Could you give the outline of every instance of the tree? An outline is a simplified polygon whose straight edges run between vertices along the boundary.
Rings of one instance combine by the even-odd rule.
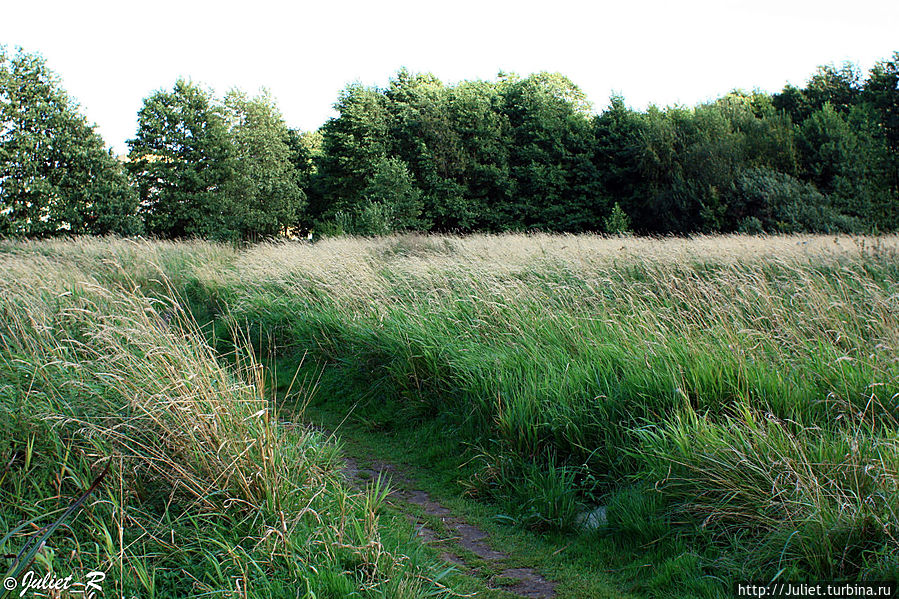
[[[800,127],[797,136],[803,164],[803,174],[823,192],[832,196],[837,209],[846,214],[862,218],[879,227],[890,227],[892,223],[894,209],[891,205],[889,189],[889,153],[883,138],[877,136],[874,113],[870,107],[854,106],[845,117],[826,103],[821,109],[812,114]]]
[[[466,193],[464,182],[467,160],[462,137],[453,120],[453,113],[450,108],[451,90],[431,74],[414,74],[402,68],[391,81],[385,93],[392,117],[391,126],[392,152],[406,164],[413,183],[420,191],[431,220],[438,229],[469,229],[480,210],[474,207]]]
[[[289,159],[298,175],[301,188],[307,187],[314,174],[316,157],[321,155],[322,136],[320,131],[314,131],[304,132],[297,129],[287,129],[287,144],[289,151]]]
[[[860,98],[861,86],[861,74],[857,66],[847,61],[842,67],[838,69],[831,65],[820,66],[806,86],[805,93],[813,110],[820,109],[827,103],[836,111],[843,114],[847,113],[851,107],[857,103]]]
[[[167,237],[197,236],[225,240],[249,240],[273,236],[296,225],[306,202],[297,165],[309,159],[299,155],[300,141],[288,129],[272,97],[266,91],[253,98],[239,90],[232,90],[219,102],[212,93],[190,82],[178,79],[172,92],[158,91],[146,99],[140,112],[137,137],[129,142],[131,148],[130,165],[140,187],[142,211],[152,232]]]
[[[78,112],[78,106],[63,90],[57,76],[48,69],[43,58],[20,51],[10,57],[5,48],[0,45],[0,235],[45,236],[55,234],[104,233],[136,234],[141,231],[139,219],[135,216],[136,196],[130,186],[121,164],[106,149],[103,140]]]
[[[596,166],[605,209],[611,211],[614,207],[607,207],[613,202],[621,208],[624,213],[641,218],[647,214],[645,203],[650,194],[640,171],[640,156],[642,151],[645,124],[643,115],[626,107],[623,96],[613,94],[607,109],[593,119],[594,149],[594,162]],[[652,223],[636,221],[635,226],[638,230],[651,229]]]
[[[231,230],[226,221],[222,191],[232,174],[228,133],[222,109],[215,105],[211,92],[180,78],[171,92],[159,90],[146,99],[138,114],[138,129],[136,137],[129,141],[129,168],[138,184],[141,203],[140,208],[150,232],[166,237],[198,236],[212,238],[230,237]]]
[[[899,223],[896,135],[897,60],[878,63],[864,85],[855,66],[820,67],[803,88],[788,86],[778,95],[738,91],[694,108],[676,107],[635,112],[616,96],[603,114],[594,116],[584,95],[568,78],[556,73],[539,73],[524,78],[501,73],[495,81],[466,81],[448,86],[432,75],[400,70],[384,90],[353,84],[342,92],[336,106],[340,114],[322,128],[320,151],[315,154],[293,137],[293,162],[308,176],[311,210],[319,223],[332,223],[332,230],[376,232],[411,226],[453,231],[538,229],[573,232],[619,228],[625,214],[632,229],[642,233],[677,233],[814,228],[818,230],[858,230],[861,223],[892,229]],[[396,222],[395,206],[411,205],[411,223]]]
[[[680,107],[669,108],[663,111],[653,106],[648,111],[641,130],[642,136],[639,162],[641,176],[644,180],[645,190],[639,209],[632,213],[636,226],[642,231],[687,233],[702,229],[710,200],[715,201],[713,183],[729,167],[729,160],[725,156],[712,168],[700,178],[696,178],[695,168],[711,156],[717,136],[728,134],[719,119],[706,119],[701,125],[693,110]]]
[[[363,195],[370,201],[381,204],[389,215],[389,226],[391,230],[397,230],[424,229],[426,223],[421,219],[422,209],[421,192],[415,185],[411,175],[405,163],[397,158],[385,158],[376,166]]]
[[[766,168],[749,168],[737,179],[734,203],[739,205],[737,209],[745,215],[738,228],[744,232],[778,232],[782,233],[807,232],[835,233],[840,232],[857,232],[863,228],[863,222],[841,212],[832,202],[832,198],[822,193],[812,184],[800,181],[789,175]]]
[[[341,92],[335,107],[339,113],[339,117],[330,119],[322,128],[322,151],[316,162],[316,174],[311,187],[310,208],[311,216],[320,221],[328,221],[338,212],[351,212],[363,201],[363,193],[375,168],[391,151],[391,116],[388,110],[386,97],[379,90],[352,83]]]
[[[606,211],[604,206],[596,202],[600,192],[598,173],[593,158],[595,141],[589,112],[590,108],[582,91],[568,79],[560,74],[543,72],[521,79],[511,79],[502,83],[503,109],[511,125],[510,154],[509,160],[512,175],[516,181],[516,193],[509,207],[509,220],[521,227],[563,231],[598,230],[601,226],[600,215]]]
[[[768,98],[760,94],[735,91],[715,101],[690,109],[677,107],[660,110],[653,107],[648,112],[640,129],[639,165],[643,188],[636,193],[628,214],[633,218],[636,230],[647,232],[674,232],[678,233],[728,231],[737,229],[744,219],[757,216],[744,213],[748,205],[735,197],[737,180],[746,169],[764,167],[794,174],[798,168],[794,132],[788,117],[775,109]]]
[[[292,160],[289,132],[274,101],[266,91],[251,100],[244,92],[233,90],[225,96],[224,104],[228,122],[231,147],[230,157],[233,162],[232,176],[224,186],[224,212],[228,229],[236,238],[247,239],[273,236],[295,224],[306,202],[305,195],[300,186],[299,174]]]
[[[478,229],[501,231],[510,228],[506,213],[516,194],[516,182],[512,176],[510,162],[512,129],[507,114],[502,110],[503,100],[499,85],[493,82],[476,81],[462,83],[448,90],[447,109],[453,127],[462,143],[463,166],[455,182],[463,190],[464,196],[455,202],[447,202],[446,198],[460,197],[460,193],[431,196],[441,198],[440,202],[430,202],[443,208],[441,228]]]
[[[864,101],[876,114],[877,137],[882,139],[887,152],[885,182],[888,194],[891,198],[887,226],[894,228],[899,225],[899,52],[895,52],[891,59],[878,62],[871,71],[864,86],[863,95]]]
[[[891,150],[895,155],[899,157],[899,51],[893,53],[892,60],[884,60],[877,63],[872,69],[864,86],[863,95],[864,100],[879,113],[881,128]]]
[[[845,113],[858,102],[861,96],[861,75],[857,66],[847,62],[839,69],[831,65],[819,66],[816,72],[808,81],[805,88],[798,88],[790,84],[786,85],[783,91],[773,97],[773,106],[789,115],[794,124],[800,124],[813,113],[829,103],[836,112]]]
[[[611,234],[624,234],[630,232],[630,219],[617,202],[615,202],[609,214],[604,221],[604,232]]]

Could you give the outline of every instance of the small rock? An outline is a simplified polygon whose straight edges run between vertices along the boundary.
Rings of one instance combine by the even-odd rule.
[[[608,521],[607,514],[607,506],[599,506],[592,510],[583,512],[576,517],[575,522],[580,529],[588,531],[596,530],[606,525]]]

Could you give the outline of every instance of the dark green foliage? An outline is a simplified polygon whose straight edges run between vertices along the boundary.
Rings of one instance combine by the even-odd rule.
[[[404,190],[409,182],[419,192],[426,221],[398,222],[392,229],[429,224],[433,230],[503,230],[514,229],[585,230],[598,228],[603,203],[597,203],[600,187],[594,155],[594,138],[585,97],[566,77],[543,73],[523,79],[504,75],[496,82],[467,82],[447,87],[431,75],[412,74],[402,69],[385,91],[351,84],[342,94],[336,106],[341,115],[323,126],[323,151],[317,162],[318,170],[312,186],[318,195],[314,213],[323,222],[335,216],[337,212],[362,213],[373,189],[381,183],[387,158],[403,161],[411,178],[403,177]]]
[[[48,69],[43,58],[20,51],[11,56],[0,45],[0,235],[44,236],[63,233],[136,234],[141,231],[140,221],[135,217],[136,199],[119,161],[106,150],[104,142],[78,111],[78,105],[67,96],[55,74]]]
[[[5,93],[1,176],[3,234],[46,235],[60,231],[135,234],[143,228],[134,214],[139,194],[139,212],[149,233],[165,237],[203,237],[227,240],[255,240],[313,228],[321,235],[348,233],[371,235],[407,230],[468,232],[485,231],[633,232],[640,234],[801,230],[896,230],[899,223],[899,53],[876,64],[866,78],[855,65],[821,66],[803,87],[788,85],[778,94],[735,92],[693,108],[680,106],[634,111],[616,94],[604,112],[595,115],[580,88],[561,74],[543,72],[524,77],[502,73],[494,80],[445,84],[431,74],[400,70],[384,89],[353,83],[342,90],[335,105],[338,115],[313,133],[288,130],[271,96],[251,98],[236,90],[220,102],[210,92],[184,80],[147,98],[140,112],[137,137],[129,142],[132,185],[38,58],[21,55],[13,61],[2,56]]]
[[[773,233],[812,232],[834,233],[839,232],[858,232],[864,228],[864,223],[858,219],[842,214],[834,208],[831,198],[821,193],[811,183],[804,183],[790,176],[768,168],[753,168],[744,172],[737,181],[732,206],[736,214],[740,215],[739,228],[740,232],[757,233],[764,231]]]
[[[805,120],[814,112],[821,109],[825,104],[829,104],[842,113],[846,113],[860,99],[861,75],[857,67],[850,63],[846,63],[838,69],[831,65],[820,66],[810,79],[804,90],[788,84],[781,93],[774,96],[774,106],[787,113],[795,124]]]
[[[242,92],[235,90],[226,95],[225,106],[229,119],[232,156],[235,160],[233,175],[224,187],[229,218],[229,228],[237,238],[246,239],[275,236],[297,220],[305,204],[305,195],[299,186],[301,182],[297,162],[302,166],[302,159],[297,154],[297,145],[291,148],[290,135],[273,99],[267,93],[251,99]]]
[[[316,162],[317,173],[310,205],[311,216],[322,221],[332,219],[338,211],[352,210],[361,199],[369,177],[373,174],[375,167],[388,155],[389,141],[388,135],[390,118],[384,96],[357,83],[349,86],[342,92],[335,107],[341,113],[339,118],[329,120],[322,128],[322,151]]]
[[[508,117],[500,110],[501,98],[494,83],[480,81],[461,83],[449,91],[448,108],[463,145],[464,169],[453,186],[444,185],[459,197],[464,189],[465,199],[456,201],[456,205],[444,205],[445,209],[452,209],[456,214],[457,226],[464,228],[473,226],[489,230],[500,230],[512,227],[502,214],[502,207],[511,202],[517,191],[517,184],[511,173],[510,160],[511,147],[508,141],[511,128]],[[452,211],[439,224],[446,229],[453,223]]]
[[[880,121],[890,148],[895,151],[899,148],[899,50],[893,54],[892,59],[878,62],[872,70],[864,86],[863,95],[864,101],[880,113]]]
[[[171,92],[159,90],[146,99],[138,115],[139,122],[137,136],[129,142],[129,167],[140,191],[141,209],[150,232],[167,237],[199,236],[217,238],[226,230],[226,217],[221,190],[233,173],[233,162],[230,156],[227,127],[222,110],[214,105],[212,93],[191,82],[179,79]]]
[[[508,81],[502,86],[505,108],[511,127],[510,167],[512,175],[518,184],[513,203],[507,205],[507,217],[513,228],[564,231],[596,230],[599,214],[595,200],[600,194],[596,166],[593,160],[593,135],[589,114],[589,106],[584,95],[570,80],[559,74],[540,73],[524,79]]]
[[[838,180],[843,174],[843,170],[848,167],[857,145],[854,132],[850,129],[849,124],[831,104],[827,103],[803,122],[799,129],[797,139],[803,159],[802,169],[803,175],[824,193],[832,193],[839,184]]]
[[[439,228],[470,228],[471,219],[482,212],[481,207],[472,205],[464,197],[466,192],[455,184],[466,169],[466,158],[462,138],[455,123],[450,105],[451,90],[430,74],[412,74],[403,68],[384,92],[392,117],[391,126],[392,152],[404,160],[422,192],[422,201]]]
[[[299,186],[302,180],[296,166],[306,161],[298,138],[290,134],[272,98],[266,94],[251,99],[238,90],[231,91],[221,104],[210,92],[189,81],[177,80],[172,92],[158,91],[146,99],[140,112],[137,137],[130,141],[130,168],[140,191],[142,211],[150,231],[164,237],[201,237],[226,240],[255,239],[274,236],[295,224],[305,203],[305,195]]]
[[[899,208],[896,199],[899,195],[899,52],[894,52],[892,59],[879,62],[872,70],[865,84],[862,97],[865,103],[876,115],[873,121],[875,139],[881,140],[885,157],[883,186],[885,191],[889,208],[883,216],[885,228],[896,228],[899,224]]]
[[[795,151],[789,122],[776,114],[765,96],[735,92],[716,101],[693,109],[675,108],[663,111],[653,108],[648,111],[640,129],[637,179],[642,181],[643,188],[632,205],[631,211],[637,231],[690,233],[698,230],[706,232],[734,230],[745,216],[733,202],[734,186],[744,170],[763,166],[790,172],[795,170]]]
[[[627,108],[623,97],[613,94],[608,108],[593,120],[594,136],[594,161],[598,169],[599,183],[605,195],[617,202],[626,214],[639,214],[646,192],[639,168],[639,160],[646,121],[643,115]],[[639,222],[640,228],[644,228],[644,224]]]
[[[288,129],[286,142],[289,150],[289,161],[296,170],[299,184],[302,189],[309,186],[314,167],[313,161],[314,157],[321,152],[322,137],[320,131],[310,132],[303,132],[296,129]]]
[[[618,231],[622,213],[637,233],[727,232],[741,230],[888,230],[898,225],[897,190],[895,60],[879,63],[865,82],[854,65],[820,67],[804,88],[788,86],[779,94],[734,92],[697,108],[651,108],[644,113],[629,110],[620,96],[613,96],[607,110],[593,117],[583,92],[561,74],[540,73],[524,78],[501,73],[497,80],[444,85],[432,75],[399,71],[386,89],[349,85],[336,105],[340,115],[323,126],[322,151],[316,157],[309,188],[315,199],[313,215],[332,232],[355,230],[360,233],[408,228],[463,231],[482,230]],[[399,197],[421,198],[422,216],[406,222],[391,222],[384,184],[395,180]],[[761,168],[767,183],[756,185]]]

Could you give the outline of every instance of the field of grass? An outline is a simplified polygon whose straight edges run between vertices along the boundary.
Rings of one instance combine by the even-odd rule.
[[[313,430],[280,425],[254,356],[236,351],[224,366],[150,264],[135,266],[157,252],[171,259],[214,259],[222,249],[202,246],[133,246],[126,242],[82,242],[59,246],[59,256],[49,245],[7,246],[0,262],[0,481],[0,528],[3,532],[4,577],[18,578],[29,569],[84,581],[87,571],[106,572],[105,597],[344,597],[363,592],[370,597],[418,597],[443,595],[440,565],[428,561],[407,535],[396,538],[378,522],[384,492],[376,483],[365,493],[347,491],[341,477],[336,448]],[[78,515],[64,519],[39,553],[29,557],[28,539],[41,540],[43,533],[107,466],[110,471]],[[105,259],[96,253],[116,247]]]
[[[638,594],[661,596],[725,595],[734,580],[895,580],[899,575],[899,238],[810,236],[661,239],[506,235],[459,238],[407,236],[256,245],[242,249],[212,244],[90,240],[0,243],[0,409],[2,413],[0,526],[4,529],[68,506],[109,461],[112,473],[44,559],[62,571],[104,564],[126,593],[160,597],[219,590],[219,596],[294,597],[301,579],[300,596],[420,596],[442,592],[441,569],[395,528],[378,521],[378,490],[360,496],[342,488],[335,448],[309,429],[279,426],[274,408],[299,412],[309,403],[371,434],[391,435],[425,451],[469,499],[491,507],[497,520],[579,548],[584,557],[596,546],[654,566],[652,576],[624,576],[620,584]],[[596,531],[580,531],[577,515],[603,505],[608,517]],[[16,536],[0,552],[18,552]]]

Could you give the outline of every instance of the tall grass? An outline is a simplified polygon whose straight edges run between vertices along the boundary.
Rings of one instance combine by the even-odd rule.
[[[43,245],[13,247],[2,259],[4,276],[0,282],[0,443],[0,525],[7,530],[28,519],[43,524],[84,492],[104,464],[111,468],[98,497],[88,498],[85,510],[48,540],[34,567],[78,578],[93,570],[104,571],[117,596],[182,597],[208,594],[239,597],[342,597],[351,592],[373,597],[422,597],[442,593],[427,564],[402,554],[394,540],[382,538],[379,515],[382,492],[359,496],[344,489],[334,447],[310,429],[281,427],[265,387],[266,377],[250,352],[236,357],[237,368],[224,368],[172,293],[147,293],[131,276],[144,266],[114,261],[131,248],[126,242],[104,242],[119,252],[97,267],[97,276],[78,267],[93,244],[78,241],[78,249],[62,244],[48,253]],[[15,553],[31,531],[28,527],[2,547],[3,553]],[[156,291],[172,284],[159,272],[145,278]],[[184,251],[175,245],[161,250]]]
[[[170,264],[176,281],[188,281],[197,304],[218,306],[219,334],[227,334],[226,324],[261,342],[256,346],[291,366],[307,355],[331,372],[334,394],[318,400],[356,405],[354,413],[382,426],[411,426],[422,420],[439,419],[448,433],[466,440],[478,469],[468,487],[506,505],[510,517],[537,528],[571,527],[579,510],[600,503],[609,505],[605,534],[631,535],[650,545],[686,536],[721,547],[730,557],[712,566],[719,576],[858,578],[898,576],[896,442],[899,269],[897,237],[747,236],[653,239],[577,236],[514,236],[349,238],[303,243],[260,244],[241,251],[210,245],[146,244],[155,264]],[[80,253],[98,251],[78,241],[49,250],[40,246],[0,245],[11,256],[46,254],[57,264],[78,263]],[[109,240],[102,251],[121,256],[127,242]],[[105,268],[104,280],[123,280],[124,275]]]
[[[897,414],[897,238],[769,237],[719,237],[653,240],[591,237],[507,236],[503,237],[350,239],[330,240],[313,246],[288,244],[255,246],[236,259],[231,308],[238,319],[260,323],[284,354],[306,350],[338,367],[346,381],[359,381],[350,397],[367,400],[366,415],[397,426],[410,419],[449,418],[473,445],[482,468],[470,487],[505,502],[519,520],[537,526],[566,526],[574,521],[573,490],[587,503],[608,502],[625,511],[636,505],[648,534],[659,535],[659,520],[669,535],[695,526],[714,530],[719,539],[742,537],[738,550],[748,556],[745,575],[895,576],[897,541],[895,425]],[[644,499],[620,502],[617,493],[633,498],[635,480]],[[610,522],[635,519],[612,509]]]

